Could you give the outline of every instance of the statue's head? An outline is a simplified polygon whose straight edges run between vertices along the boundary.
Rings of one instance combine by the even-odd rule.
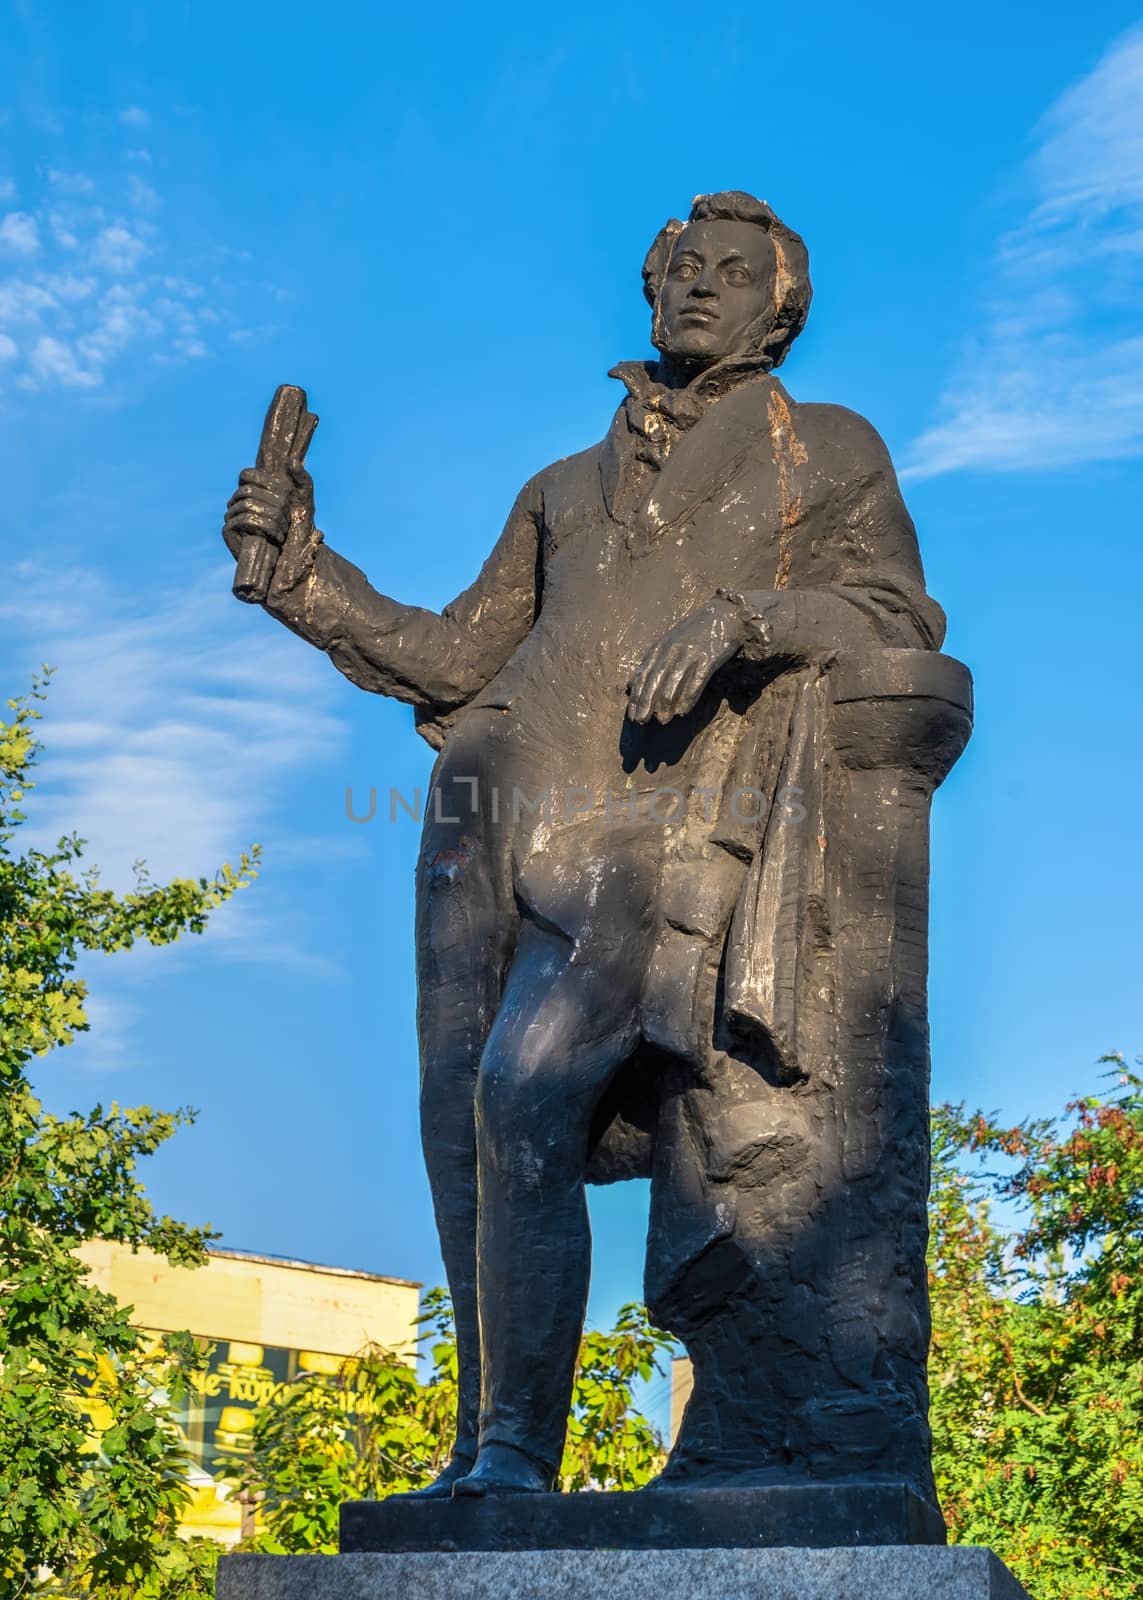
[[[656,348],[679,364],[700,369],[735,356],[762,358],[772,367],[778,366],[804,325],[812,293],[806,248],[801,238],[778,219],[767,204],[744,192],[729,191],[696,197],[686,224],[672,218],[660,231],[643,265],[644,292],[653,309],[652,338]]]

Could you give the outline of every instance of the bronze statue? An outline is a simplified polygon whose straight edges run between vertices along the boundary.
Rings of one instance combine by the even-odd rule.
[[[695,1390],[662,1483],[733,1484],[835,1480],[894,1481],[933,1501],[925,1386],[928,1043],[925,1000],[929,798],[969,738],[972,693],[966,669],[940,654],[944,615],[926,593],[914,530],[882,440],[852,411],[794,401],[774,374],[804,324],[812,296],[805,245],[762,201],[733,191],[705,196],[659,232],[642,270],[659,360],[623,363],[612,372],[626,390],[604,441],[543,469],[523,489],[479,578],[439,615],[386,599],[314,529],[312,482],[300,459],[313,424],[301,396],[231,500],[223,533],[236,556],[246,539],[244,598],[256,598],[262,570],[266,610],[319,649],[357,686],[412,703],[420,731],[438,749],[416,886],[423,1142],[460,1339],[460,1415],[454,1457],[428,1497],[550,1490],[556,1477],[588,1287],[590,1244],[584,1182],[652,1176],[646,1286],[651,1315],[682,1338],[695,1364]]]

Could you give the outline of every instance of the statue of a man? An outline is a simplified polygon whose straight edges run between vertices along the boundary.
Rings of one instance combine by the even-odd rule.
[[[819,1470],[825,1458],[856,1463],[845,1396],[870,1394],[913,1453],[901,1465],[889,1443],[862,1470],[898,1470],[931,1496],[925,1454],[923,1225],[925,1071],[923,989],[891,980],[917,1023],[906,1072],[894,1066],[902,1021],[886,1022],[864,1080],[846,1087],[844,1049],[823,1034],[852,917],[838,927],[826,841],[832,772],[885,765],[881,750],[854,758],[844,710],[872,694],[844,663],[903,659],[940,648],[944,616],[926,594],[915,535],[883,443],[866,421],[839,406],[796,404],[773,373],[805,323],[811,292],[804,243],[755,197],[729,192],[703,196],[658,234],[642,270],[659,360],[615,367],[626,392],[603,442],[541,470],[523,489],[479,578],[439,615],[385,598],[313,528],[312,482],[304,469],[242,472],[223,530],[232,553],[252,533],[281,547],[265,607],[363,688],[412,703],[421,732],[438,749],[418,869],[417,924],[423,1144],[457,1323],[460,1371],[459,1427],[452,1462],[428,1494],[546,1491],[556,1479],[588,1289],[590,1240],[584,1183],[651,1171],[656,1187],[648,1268],[653,1308],[697,1350],[722,1309],[752,1301],[751,1321],[776,1342],[746,1359],[728,1332],[705,1362],[711,1381],[677,1471]],[[853,1157],[858,1101],[876,1123],[872,1081],[910,1084],[885,1140],[913,1139],[913,1166],[894,1193],[904,1224],[872,1222],[890,1163]],[[905,1281],[912,1320],[890,1318],[867,1361],[860,1332],[836,1333],[855,1267],[888,1232],[877,1305]],[[780,1231],[793,1218],[820,1230],[819,1267],[792,1268],[798,1239]],[[846,1390],[833,1411],[799,1365]],[[896,783],[877,816],[856,823],[878,829],[908,784]],[[819,1318],[807,1312],[806,1284],[826,1281]],[[852,1421],[853,1440],[872,1438],[865,1412]],[[737,1445],[728,1419],[737,1405],[745,1422]],[[732,1271],[717,1246],[737,1238]],[[765,1287],[780,1256],[781,1294]]]

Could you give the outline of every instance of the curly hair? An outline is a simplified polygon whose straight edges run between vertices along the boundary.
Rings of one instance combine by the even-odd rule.
[[[775,252],[775,308],[757,353],[767,359],[772,369],[780,364],[805,324],[812,295],[807,249],[801,236],[781,222],[768,204],[743,191],[725,191],[695,197],[687,222],[727,220],[750,223],[767,231]],[[676,240],[687,224],[672,218],[660,230],[646,256],[642,269],[644,295],[655,309]]]

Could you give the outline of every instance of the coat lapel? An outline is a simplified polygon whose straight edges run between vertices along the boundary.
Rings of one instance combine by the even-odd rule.
[[[769,424],[769,404],[776,393],[787,399],[783,387],[771,374],[749,373],[729,392],[710,402],[700,420],[677,436],[660,469],[644,468],[636,459],[634,438],[628,422],[626,403],[618,408],[598,454],[601,492],[609,516],[626,528],[632,548],[645,550],[726,488],[749,456],[769,471],[775,471]]]
[[[599,458],[599,472],[604,503],[609,517],[620,521],[617,510],[620,483],[625,463],[625,449],[627,458],[633,463],[633,457],[628,438],[629,432],[626,419],[625,407],[621,405],[616,412],[611,425],[600,447]]]
[[[653,475],[637,515],[643,531],[653,542],[723,490],[739,470],[747,456],[758,455],[770,459],[767,413],[768,396],[778,380],[761,374],[711,404],[703,418],[677,440],[659,473]]]

